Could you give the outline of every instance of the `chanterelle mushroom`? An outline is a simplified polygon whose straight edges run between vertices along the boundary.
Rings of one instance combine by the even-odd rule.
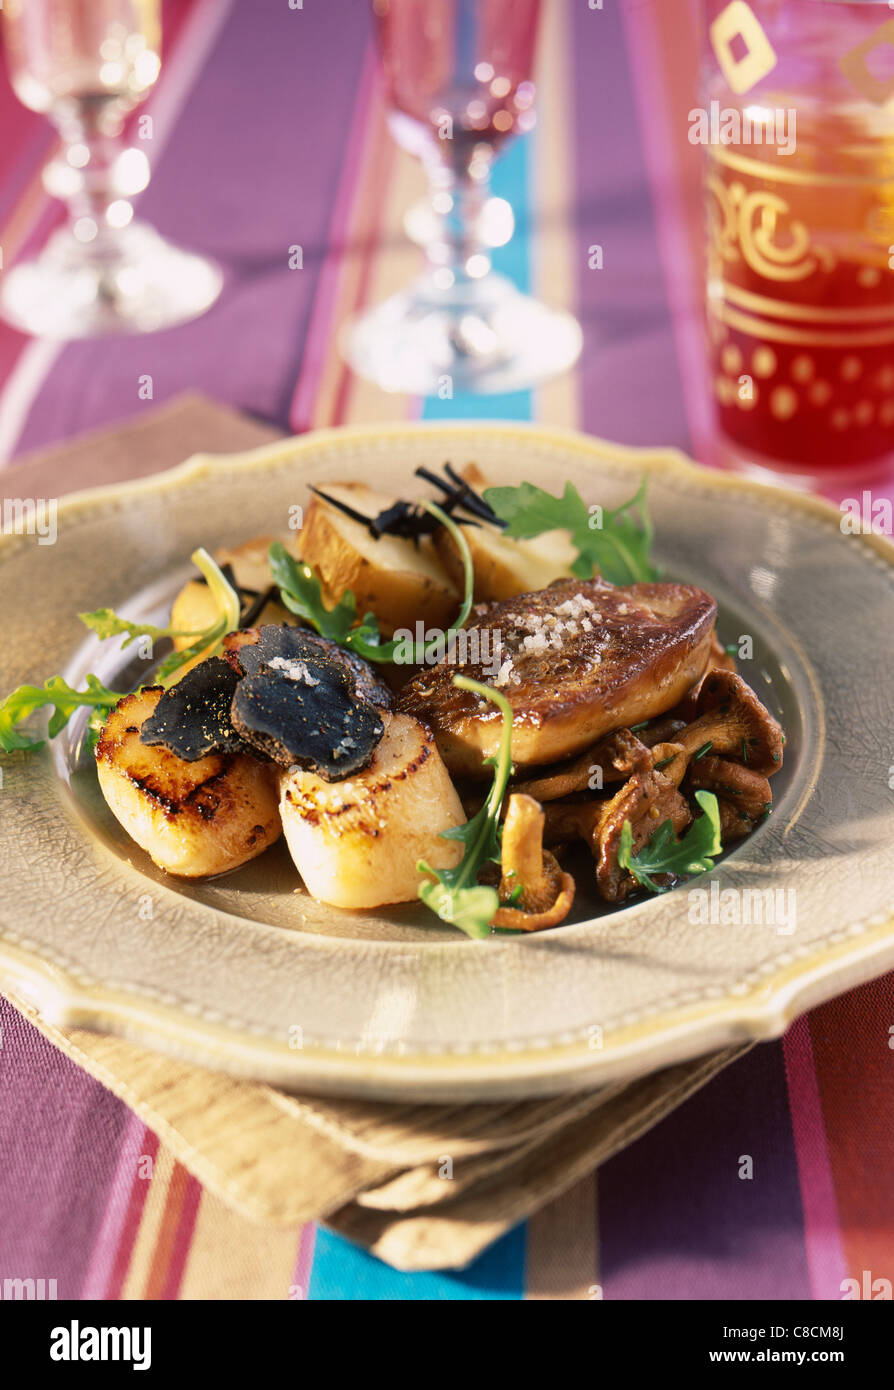
[[[672,782],[652,768],[639,768],[611,800],[547,805],[547,828],[550,838],[557,841],[580,837],[587,842],[596,861],[596,881],[601,896],[608,902],[621,902],[636,886],[635,879],[618,865],[621,832],[625,819],[630,821],[633,838],[633,852],[637,853],[662,823],[670,819],[676,835],[685,829],[692,817],[689,806]]]
[[[739,763],[713,756],[707,756],[690,764],[686,786],[692,789],[706,789],[717,795],[721,821],[721,838],[724,842],[748,835],[768,811],[772,803],[772,792],[767,778],[750,768]]]
[[[578,757],[556,767],[542,776],[517,783],[515,790],[541,801],[556,800],[574,793],[625,780],[637,767],[649,765],[651,761],[649,750],[632,732],[625,728],[616,731],[600,740]],[[599,783],[593,782],[595,768],[600,770],[601,776]]]
[[[769,776],[781,768],[783,757],[783,733],[780,725],[764,707],[751,689],[739,675],[731,671],[711,670],[702,684],[697,701],[697,718],[674,736],[674,742],[683,746],[685,752],[690,759],[703,748],[714,755],[730,755],[753,771]]]
[[[502,873],[498,893],[502,905],[493,918],[492,925],[530,931],[556,925],[566,917],[572,905],[575,889],[574,879],[563,871],[554,856],[543,848],[544,812],[532,797],[517,793],[510,796],[503,830],[501,859]]]
[[[738,671],[735,659],[720,642],[715,629],[712,633],[708,663],[702,676],[697,680],[672,713],[680,718],[683,723],[688,723],[696,717],[698,698],[702,687],[708,676],[715,670]]]

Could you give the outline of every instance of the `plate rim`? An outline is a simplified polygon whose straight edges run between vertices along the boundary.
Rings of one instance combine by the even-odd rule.
[[[626,1030],[614,1030],[609,1057],[596,1051],[584,1056],[580,1044],[516,1051],[399,1055],[357,1051],[329,1052],[315,1045],[298,1054],[282,1043],[185,1017],[148,997],[78,980],[76,973],[26,951],[0,934],[0,976],[6,993],[60,1028],[85,1028],[117,1035],[209,1066],[283,1086],[331,1094],[373,1094],[389,1097],[468,1098],[468,1085],[474,1082],[476,1098],[555,1093],[643,1072],[735,1042],[778,1037],[803,1010],[894,967],[894,905],[890,911],[854,925],[801,962],[778,967],[751,991],[701,1002],[697,1007],[660,1010]],[[247,471],[284,456],[299,462],[329,442],[386,442],[390,438],[468,434],[570,449],[597,464],[600,459],[656,474],[673,475],[728,492],[744,493],[839,524],[843,512],[826,498],[699,466],[677,448],[621,445],[571,429],[526,422],[430,421],[329,427],[232,454],[194,454],[175,467],[146,477],[72,492],[58,499],[59,516],[141,495],[173,491],[205,476],[222,464]],[[894,544],[882,535],[860,532],[850,538],[868,546],[889,568],[894,569]],[[2,536],[0,545],[19,538]]]

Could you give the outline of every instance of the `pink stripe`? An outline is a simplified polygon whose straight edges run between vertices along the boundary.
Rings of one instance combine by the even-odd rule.
[[[312,1223],[308,1223],[301,1227],[295,1266],[293,1273],[290,1294],[294,1293],[294,1297],[304,1300],[308,1299],[315,1244],[316,1226]]]
[[[143,1122],[130,1111],[123,1135],[115,1172],[111,1183],[104,1216],[91,1253],[80,1298],[84,1300],[105,1299],[129,1206],[134,1179],[143,1149],[145,1130]]]
[[[347,139],[341,175],[333,207],[327,240],[327,252],[320,272],[302,360],[302,366],[290,409],[290,424],[297,433],[309,428],[330,345],[342,260],[345,250],[362,159],[365,152],[370,110],[379,80],[379,65],[372,41],[364,56],[351,125]]]
[[[178,1229],[170,1257],[170,1261],[161,1294],[162,1300],[173,1300],[177,1299],[194,1233],[202,1192],[202,1187],[198,1180],[190,1175],[184,1196]]]
[[[645,4],[628,1],[623,6],[628,56],[637,102],[642,145],[658,224],[658,240],[672,321],[677,355],[693,451],[704,464],[714,459],[713,428],[710,402],[703,385],[706,379],[703,315],[703,289],[701,268],[695,261],[688,231],[685,199],[686,179],[674,140],[683,112],[675,110],[667,81],[670,56],[657,31],[656,0]],[[677,31],[680,48],[699,42],[699,26],[692,0],[686,0],[680,9]]]
[[[841,1299],[840,1284],[847,1274],[841,1240],[838,1207],[828,1151],[824,1121],[814,1062],[808,1015],[798,1019],[786,1034],[783,1041],[793,1133],[801,1193],[807,1263],[813,1298],[822,1300]]]

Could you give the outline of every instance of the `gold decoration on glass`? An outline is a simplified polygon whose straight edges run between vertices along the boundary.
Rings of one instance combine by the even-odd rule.
[[[879,105],[886,103],[894,94],[894,76],[880,78],[869,66],[867,60],[870,54],[882,47],[894,48],[894,18],[887,20],[870,36],[841,57],[839,61],[840,69],[861,95]]]
[[[832,270],[836,262],[835,254],[825,245],[813,244],[809,229],[803,221],[793,215],[790,203],[779,194],[766,190],[749,191],[738,179],[726,186],[719,177],[708,178],[707,187],[717,201],[722,217],[713,217],[712,250],[721,261],[734,262],[741,256],[749,267],[765,279],[777,281],[797,281],[806,279],[818,269]]]
[[[731,0],[730,4],[719,14],[710,27],[710,39],[715,55],[730,89],[738,95],[747,92],[772,71],[777,62],[776,54],[764,30],[746,0]],[[733,46],[737,38],[746,45],[746,53],[737,58]]]

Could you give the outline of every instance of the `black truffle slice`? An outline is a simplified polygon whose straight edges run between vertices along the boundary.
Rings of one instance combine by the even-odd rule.
[[[213,753],[244,752],[252,751],[235,730],[230,717],[230,708],[239,677],[227,662],[217,657],[211,657],[198,664],[162,695],[153,713],[142,725],[140,741],[150,746],[162,745],[184,760],[192,762]]]
[[[323,656],[345,671],[359,698],[383,709],[390,709],[392,704],[392,692],[375,672],[370,664],[358,655],[315,633],[289,625],[265,625],[258,630],[258,640],[227,651],[227,659],[246,675],[256,674],[262,664],[277,666],[278,661],[300,660],[318,662]]]
[[[380,710],[357,697],[345,669],[318,651],[314,657],[272,658],[283,665],[260,665],[254,674],[246,675],[237,685],[230,710],[234,727],[250,744],[285,768],[300,767],[314,772],[326,781],[337,781],[367,767],[385,730]]]

